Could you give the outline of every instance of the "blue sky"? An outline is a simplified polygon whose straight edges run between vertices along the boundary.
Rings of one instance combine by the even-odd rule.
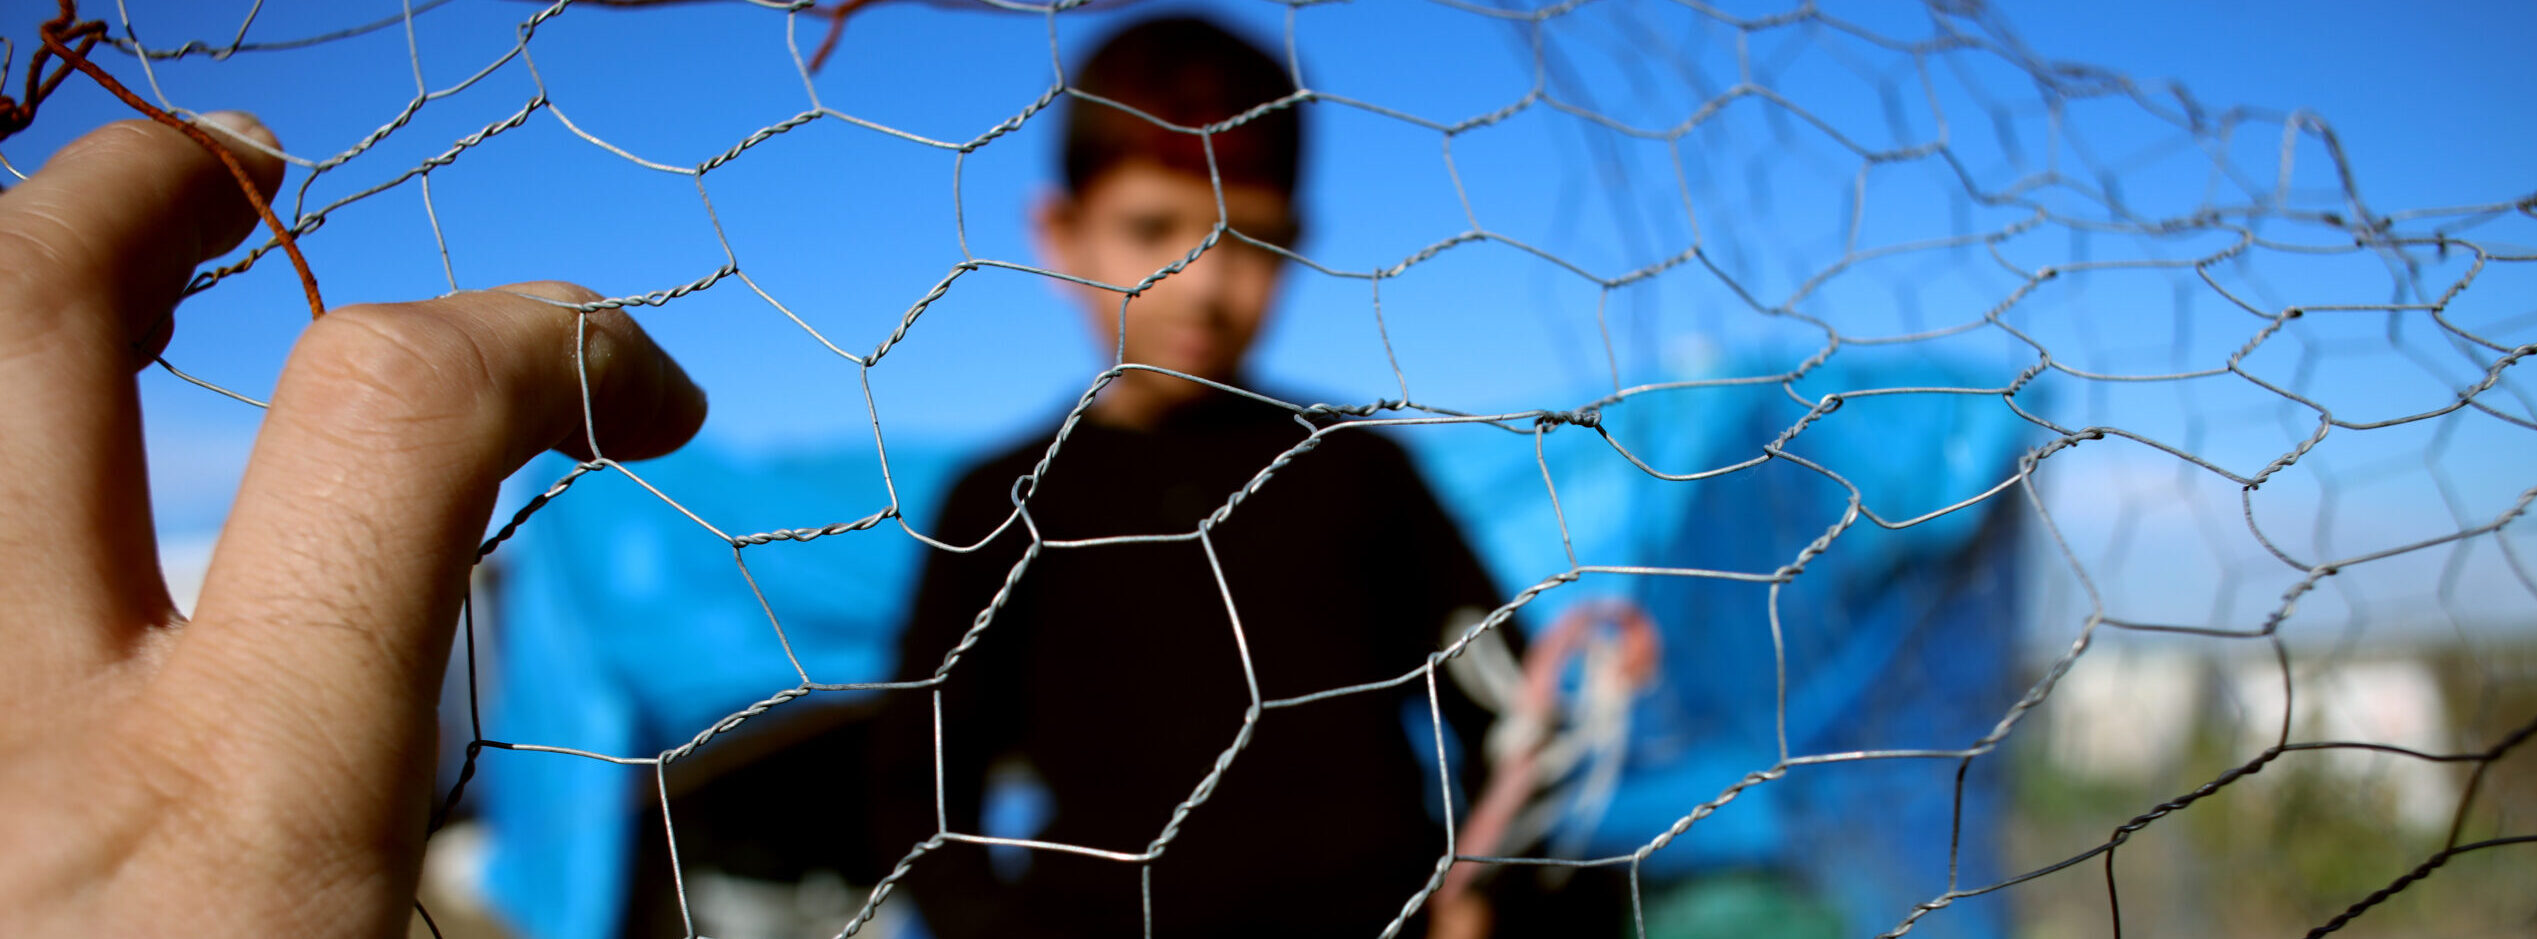
[[[398,300],[525,279],[568,278],[616,296],[664,290],[713,274],[729,247],[755,284],[849,352],[871,350],[964,254],[1029,265],[1021,210],[1050,187],[1051,120],[1041,119],[959,161],[952,152],[829,119],[765,141],[698,180],[638,166],[575,135],[572,127],[646,161],[691,167],[814,104],[935,141],[963,141],[1017,113],[1051,83],[1046,18],[886,1],[856,15],[829,66],[806,88],[792,61],[785,16],[737,3],[569,9],[541,25],[527,55],[426,106],[369,152],[315,179],[294,171],[283,204],[309,210],[380,183],[519,110],[542,85],[552,106],[430,174],[430,199],[414,180],[338,210],[305,243],[331,303]],[[1608,278],[1699,245],[1768,306],[1843,255],[1860,161],[1803,120],[1750,100],[1730,104],[1673,152],[1540,106],[1450,140],[1416,124],[1329,102],[1314,106],[1305,255],[1343,272],[1382,270],[1476,225]],[[2537,75],[2517,48],[2537,27],[2530,4],[2148,3],[2107,6],[2003,2],[1995,11],[2039,58],[2111,67],[2157,95],[2172,78],[2209,108],[2308,109],[2330,120],[2371,210],[2510,202],[2531,193]],[[1374,328],[1369,280],[1299,273],[1255,363],[1260,384],[1319,401],[1360,402],[1399,395],[1455,409],[1575,406],[1595,389],[1674,376],[1740,348],[1804,358],[1823,334],[1763,315],[1689,268],[1610,294],[1557,263],[1501,242],[1454,247],[1381,283],[1388,355]],[[297,156],[323,160],[393,119],[423,88],[449,89],[502,56],[536,3],[461,0],[400,26],[302,49],[157,63],[103,53],[115,74],[180,108],[257,110]],[[2103,443],[2042,477],[2075,546],[2121,591],[2115,614],[2152,621],[2245,621],[2281,593],[2284,569],[2249,541],[2234,485],[2130,444]],[[992,267],[964,275],[870,379],[891,438],[957,448],[1043,425],[1103,364],[1075,316],[1041,278]],[[2267,531],[2295,533],[2303,556],[2340,557],[2487,520],[2534,482],[2528,430],[2472,415],[2332,438],[2255,503]],[[2282,149],[2280,123],[2251,123],[2227,148],[2242,177],[2216,183],[2200,150],[2126,100],[2079,101],[2056,138],[2025,75],[1984,54],[1931,60],[1954,149],[1974,174],[2005,181],[2049,158],[2157,216],[2244,198],[2247,179],[2269,187]],[[637,314],[713,394],[709,442],[746,453],[871,445],[859,374],[737,280]],[[1491,113],[1522,98],[1535,72],[1518,28],[1440,3],[1370,2],[1297,8],[1294,31],[1313,88],[1444,125]],[[2135,375],[2214,366],[2252,334],[2216,289],[2175,267],[2094,270],[2039,287],[2016,319],[2070,365]],[[1676,123],[1736,81],[1735,34],[1670,5],[1596,3],[1554,28],[1552,90],[1615,120],[1650,127]],[[2418,330],[2390,346],[2383,317],[2313,317],[2247,364],[2361,421],[2437,407],[2474,375],[2468,359]],[[1829,29],[1755,32],[1746,48],[1758,79],[1869,149],[1905,146],[1936,133],[1912,60]],[[2048,399],[2060,418],[2136,428],[2250,475],[2311,429],[2277,397],[2234,380],[2144,384],[2060,382]],[[1856,337],[1894,336],[1976,319],[2018,282],[1976,248],[1865,261],[1794,302]],[[233,489],[258,412],[154,372],[143,377],[162,529],[198,546]],[[186,305],[171,362],[261,398],[304,318],[288,266],[270,261]],[[2351,573],[2310,598],[2305,616],[2404,607],[2440,593],[2471,617],[2523,616],[2531,603],[2487,543],[2474,553],[2424,552]],[[1929,160],[1866,173],[1860,247],[1999,228],[2020,212],[1975,205]],[[2387,301],[2388,274],[2368,256],[2271,252],[2218,278],[2255,307]],[[2187,257],[2218,249],[2213,240],[2146,241],[2053,228],[2002,242],[2001,259],[2017,266]],[[2508,345],[2537,339],[2537,277],[2503,264],[2483,274],[2452,313]],[[132,3],[130,29],[152,48],[198,38],[224,46],[252,3]],[[81,129],[126,112],[76,78],[2,154],[23,170]],[[289,40],[395,15],[399,3],[263,4],[248,39]],[[1827,13],[1902,39],[1929,35],[1926,13],[1901,3],[1823,3]],[[2291,204],[2338,208],[2331,167],[2312,135],[2295,143]],[[1981,330],[1901,350],[2011,364],[2023,347]],[[1209,7],[1264,40],[1285,35],[1287,7],[1235,2]],[[1118,13],[1060,19],[1056,42],[1071,53]],[[2496,243],[2537,244],[2525,217],[2475,229]],[[25,4],[0,29],[26,55],[37,5]],[[2490,400],[2526,419],[2530,394],[2523,378]],[[790,36],[806,54],[826,24],[805,15]],[[1787,10],[1785,3],[1729,3],[1735,16]],[[2428,269],[2431,283],[2462,269],[2455,257]]]

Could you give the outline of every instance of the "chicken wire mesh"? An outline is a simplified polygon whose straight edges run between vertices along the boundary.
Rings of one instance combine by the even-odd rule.
[[[2512,870],[2530,834],[2529,543],[2531,392],[2515,368],[2536,346],[2527,186],[2455,206],[2383,207],[2319,114],[2230,107],[2036,53],[1983,4],[1725,9],[1701,4],[1271,4],[1219,9],[1284,54],[1301,88],[1205,135],[1279,108],[1305,112],[1317,135],[1304,198],[1313,234],[1290,250],[1224,224],[1141,283],[1095,285],[1127,298],[1234,244],[1288,254],[1291,294],[1256,387],[1215,386],[1317,419],[1316,429],[1175,539],[1196,544],[1331,435],[1391,433],[1438,461],[1514,467],[1533,491],[1439,484],[1508,518],[1501,607],[1386,683],[1251,700],[1213,765],[1172,768],[1191,788],[1148,845],[1067,845],[946,829],[808,920],[818,934],[871,934],[899,877],[948,844],[1009,845],[1151,867],[1278,711],[1329,696],[1438,686],[1488,633],[1551,620],[1578,584],[1695,581],[1744,596],[1659,623],[1667,648],[1714,651],[1714,669],[1769,676],[1739,768],[1721,784],[1669,789],[1627,774],[1662,717],[1624,695],[1597,726],[1608,751],[1543,777],[1591,817],[1538,821],[1540,849],[1515,857],[1439,842],[1433,879],[1398,900],[1397,932],[1458,869],[1560,867],[1621,872],[1629,931],[1673,929],[1657,887],[1701,872],[1643,873],[1742,815],[1796,812],[1757,796],[1853,763],[1920,762],[1945,824],[1877,831],[1869,804],[1815,809],[1860,840],[1921,839],[1909,898],[1841,919],[1843,932],[2041,935],[2383,929],[2468,935],[2528,927]],[[740,581],[763,661],[739,703],[679,684],[668,658],[635,684],[713,712],[606,751],[463,719],[449,802],[530,760],[605,762],[651,811],[649,876],[666,880],[689,934],[739,935],[711,858],[682,850],[674,773],[753,721],[834,699],[929,694],[994,627],[999,593],[931,680],[908,684],[801,637],[795,593],[751,575],[765,555],[891,541],[903,555],[957,548],[926,529],[935,495],[894,486],[896,455],[1020,428],[1055,435],[1054,463],[1096,391],[1141,363],[1077,349],[1062,318],[1025,316],[1052,277],[1016,227],[1057,108],[1076,107],[1065,53],[1141,7],[1104,4],[437,3],[366,7],[88,5],[105,26],[83,57],[129,90],[130,106],[74,75],[8,153],[18,168],[96,118],[250,105],[281,131],[292,167],[265,235],[195,278],[153,411],[205,429],[249,421],[305,305],[394,299],[552,276],[586,281],[637,313],[712,389],[745,446],[853,448],[873,471],[761,512],[696,508],[715,482],[599,460],[542,470],[485,546],[488,566],[599,478],[622,478],[730,564],[676,575]],[[1855,746],[1816,749],[1814,693],[1915,687],[1919,704],[1951,700],[1918,658],[1850,658],[1834,603],[1893,555],[1974,543],[1920,565],[1991,564],[2013,572],[2015,603],[1926,654],[1998,659],[1977,732],[1929,742],[1902,716],[1833,707]],[[1722,543],[1751,533],[1690,508],[1770,472],[1812,480],[1814,505],[1754,555],[1634,553],[1596,532],[1659,527]],[[1793,822],[1770,864],[1831,885],[1863,874]],[[496,666],[470,642],[453,715],[530,693],[476,680]],[[160,459],[158,489],[218,488],[223,470]],[[604,533],[560,526],[535,549],[605,553]],[[12,56],[47,66],[32,22],[11,22]],[[1967,778],[2003,780],[1968,824]],[[1627,814],[1630,793],[1665,807],[1657,824]],[[1667,659],[1677,684],[1727,680]],[[676,633],[693,614],[665,609],[647,628]],[[1095,542],[1035,542],[1028,558]]]

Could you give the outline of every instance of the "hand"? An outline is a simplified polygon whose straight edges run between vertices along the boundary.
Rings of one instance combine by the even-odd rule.
[[[200,146],[168,127],[134,121],[105,127],[61,149],[43,171],[0,197],[0,650],[0,936],[401,936],[410,914],[431,798],[434,703],[474,551],[504,476],[550,445],[586,452],[571,310],[511,293],[582,303],[597,297],[569,284],[530,284],[415,303],[338,308],[305,331],[285,366],[191,622],[174,612],[157,567],[134,374],[166,341],[171,308],[193,267],[235,245],[255,220],[234,179]],[[596,434],[609,457],[636,458],[673,450],[702,423],[704,397],[625,315],[614,310],[589,314],[587,360]],[[232,145],[267,193],[280,181],[280,162]],[[231,133],[273,144],[272,135],[245,115],[219,115]]]
[[[1447,896],[1442,894],[1428,905],[1429,920],[1428,939],[1484,939],[1491,934],[1493,927],[1493,914],[1485,899],[1477,892],[1463,891]]]

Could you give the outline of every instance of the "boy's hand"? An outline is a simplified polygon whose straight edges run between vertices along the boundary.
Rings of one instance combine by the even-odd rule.
[[[134,374],[165,342],[170,310],[193,267],[239,241],[254,219],[234,180],[205,150],[170,128],[133,121],[103,128],[60,150],[43,171],[0,197],[0,846],[0,935],[400,935],[409,916],[430,800],[434,701],[475,547],[505,475],[550,445],[585,452],[572,311],[498,291],[333,311],[306,330],[285,367],[190,624],[174,613],[157,567]],[[596,430],[610,457],[634,458],[672,450],[702,423],[703,395],[621,312],[590,313],[587,362]],[[245,145],[231,146],[269,193],[283,165]],[[569,284],[530,284],[506,289],[569,302],[596,298]],[[221,118],[238,135],[273,141],[250,117]]]
[[[1429,920],[1428,939],[1484,939],[1491,934],[1493,921],[1492,912],[1483,896],[1464,890],[1449,897],[1440,897],[1429,904]]]

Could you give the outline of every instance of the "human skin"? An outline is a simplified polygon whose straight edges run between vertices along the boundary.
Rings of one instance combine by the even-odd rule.
[[[134,375],[166,342],[170,310],[195,266],[239,242],[256,220],[235,181],[203,148],[166,126],[126,121],[64,146],[41,172],[0,196],[0,649],[0,889],[0,936],[393,936],[405,932],[431,804],[433,708],[474,551],[505,475],[549,446],[589,456],[573,349],[576,313],[555,303],[598,299],[572,284],[527,284],[413,303],[343,306],[311,324],[288,357],[191,621],[174,611],[157,565]],[[630,459],[668,452],[694,433],[704,417],[704,396],[620,311],[588,313],[592,426],[606,456]],[[243,144],[230,146],[267,194],[279,183],[283,164]],[[215,115],[230,131],[272,145],[272,135],[245,115]]]
[[[1219,219],[1216,189],[1207,179],[1142,159],[1125,162],[1099,174],[1075,194],[1050,198],[1034,214],[1033,227],[1041,257],[1062,272],[1117,288],[1133,288],[1201,244]],[[1125,363],[1161,367],[1211,381],[1231,382],[1269,314],[1284,270],[1283,257],[1227,234],[1196,260],[1125,301]],[[1095,401],[1092,418],[1119,426],[1149,427],[1172,410],[1212,392],[1205,385],[1151,371],[1135,370],[1121,374]],[[1288,195],[1275,187],[1229,182],[1223,186],[1223,217],[1232,229],[1271,243],[1290,243],[1297,226]],[[1075,283],[1068,288],[1105,360],[1121,351],[1122,292]]]

